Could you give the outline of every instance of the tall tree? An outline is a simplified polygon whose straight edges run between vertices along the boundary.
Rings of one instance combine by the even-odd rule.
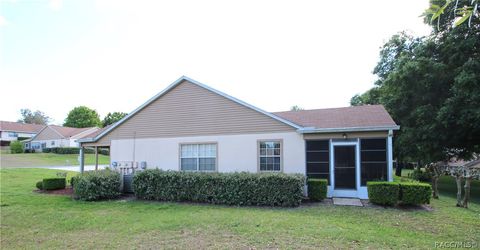
[[[120,120],[127,115],[127,113],[121,112],[115,112],[111,113],[109,112],[102,121],[102,126],[105,127],[116,122]]]
[[[100,126],[101,125],[101,121],[100,120],[99,115],[96,110],[88,108],[89,107],[83,106],[79,106],[74,108],[69,112],[67,117],[63,125],[69,127],[73,127],[80,128]]]
[[[476,152],[480,152],[480,101],[480,42],[480,28],[478,19],[472,20],[472,28],[465,25],[446,31],[442,27],[448,27],[456,15],[443,15],[438,29],[436,23],[431,35],[423,38],[416,38],[404,33],[393,36],[381,49],[379,62],[373,71],[378,77],[374,88],[361,95],[354,96],[351,101],[351,105],[378,103],[383,104],[401,126],[401,130],[396,134],[396,158],[407,161],[432,162],[451,157],[469,158]],[[447,10],[454,7],[447,6]]]
[[[47,125],[50,121],[51,119],[44,113],[38,110],[34,112],[33,112],[29,109],[21,109],[20,111],[22,118],[17,121],[23,123],[34,124]]]
[[[303,110],[305,109],[297,105],[295,105],[291,107],[290,111],[298,111]]]

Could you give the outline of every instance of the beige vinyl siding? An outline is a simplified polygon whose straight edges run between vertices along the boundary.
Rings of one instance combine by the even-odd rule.
[[[295,128],[292,127],[256,111],[239,104],[224,97],[187,81],[183,82],[147,106],[142,110],[101,138],[96,144],[108,145],[114,139],[145,138],[177,137],[190,136],[258,133],[281,132],[295,131]]]
[[[366,132],[346,132],[347,138],[384,138],[388,137],[388,131],[370,131]],[[344,133],[317,133],[313,134],[305,134],[303,135],[304,139],[342,139]]]
[[[33,140],[33,141],[42,140],[48,140],[61,139],[65,138],[51,128],[49,127],[47,127],[41,131]]]

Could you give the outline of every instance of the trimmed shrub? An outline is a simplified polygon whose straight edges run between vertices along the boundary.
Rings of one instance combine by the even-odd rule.
[[[73,188],[77,180],[77,176],[73,176],[72,178],[71,176],[70,183],[71,187]]]
[[[399,183],[393,182],[378,182],[372,181],[374,182],[367,182],[367,187],[369,200],[373,203],[381,205],[387,205],[392,206],[397,204],[399,197],[400,191],[400,187]]]
[[[165,171],[157,169],[150,169],[138,173],[134,176],[132,184],[135,196],[140,199],[166,201],[185,201],[244,206],[252,205],[263,206],[279,206],[290,207],[300,205],[303,197],[303,191],[305,180],[302,175],[298,175],[278,173],[263,173],[259,174],[249,173],[205,173],[191,172]]]
[[[405,182],[407,183],[400,183],[400,199],[401,204],[412,205],[429,204],[432,194],[432,188],[430,184],[422,183],[411,183]]]
[[[38,181],[36,184],[37,189],[42,190],[43,190],[43,181]]]
[[[43,180],[43,189],[45,190],[49,190],[64,189],[66,185],[66,179],[64,178],[46,178],[44,179]]]
[[[415,168],[413,172],[411,173],[410,173],[409,177],[415,180],[423,182],[430,182],[432,179],[432,174],[429,172],[422,171],[421,169]]]
[[[77,199],[88,201],[92,201],[104,199],[111,199],[116,198],[121,195],[120,189],[121,185],[121,177],[120,173],[113,171],[109,169],[93,171],[88,171],[75,177],[73,180],[74,193]]]
[[[12,154],[19,154],[24,152],[24,147],[22,143],[18,141],[12,141],[10,144],[10,150]]]
[[[76,147],[53,147],[51,148],[45,148],[41,151],[44,153],[67,154],[79,154],[80,150],[80,148]],[[94,149],[90,148],[85,148],[84,151],[85,154],[94,154]]]
[[[312,200],[316,201],[320,201],[326,198],[327,192],[327,187],[328,183],[326,179],[308,179],[307,183],[308,189],[308,197]]]

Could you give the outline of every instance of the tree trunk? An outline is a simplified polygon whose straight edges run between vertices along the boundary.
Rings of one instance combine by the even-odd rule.
[[[438,187],[438,179],[439,179],[438,175],[434,174],[432,177],[432,187],[433,195],[432,195],[434,199],[438,199],[439,198],[438,194],[439,196]]]
[[[468,208],[468,203],[470,196],[470,186],[472,178],[473,177],[467,177],[465,180],[465,187],[464,185],[465,192],[463,202],[463,206],[464,208]]]
[[[399,162],[397,162],[397,164],[395,174],[396,176],[401,177],[402,170],[403,166],[403,163]]]
[[[463,177],[461,176],[456,176],[457,192],[457,202],[456,206],[458,207],[462,207],[462,183]]]

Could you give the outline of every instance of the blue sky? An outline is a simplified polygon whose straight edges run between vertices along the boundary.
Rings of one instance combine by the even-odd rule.
[[[406,29],[417,35],[427,34],[429,29],[419,16],[428,5],[428,1],[406,0],[400,6],[397,1],[384,0],[360,1],[246,1],[231,2],[223,1],[156,1],[88,0],[84,1],[0,0],[0,85],[2,90],[0,120],[17,120],[21,108],[39,109],[53,118],[56,124],[62,123],[68,111],[77,105],[85,105],[95,109],[103,116],[110,111],[130,112],[183,74],[268,111],[286,110],[294,104],[306,108],[319,108],[347,106],[351,96],[372,87],[375,77],[371,72],[377,61],[379,48],[391,35]]]

